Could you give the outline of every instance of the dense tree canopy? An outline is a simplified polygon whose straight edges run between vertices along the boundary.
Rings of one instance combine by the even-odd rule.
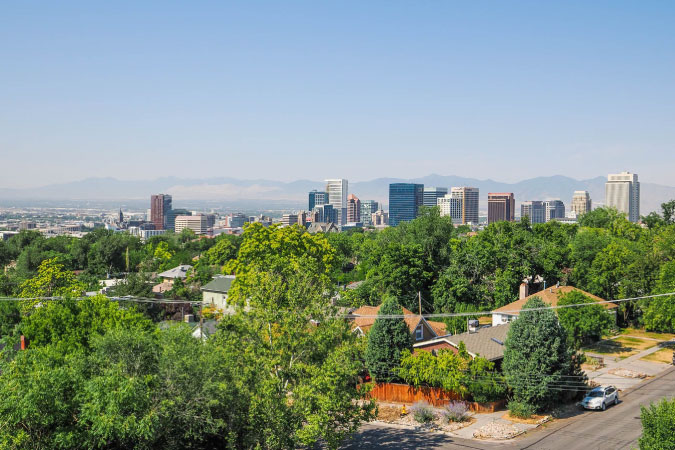
[[[550,388],[554,386],[574,385],[569,377],[576,374],[573,355],[567,343],[567,333],[558,321],[555,313],[552,309],[528,310],[547,306],[539,297],[533,297],[525,305],[518,318],[511,324],[505,344],[504,356],[502,368],[507,382],[512,391],[513,399],[516,403],[530,405],[535,410],[541,410],[549,406],[562,397],[561,389]]]

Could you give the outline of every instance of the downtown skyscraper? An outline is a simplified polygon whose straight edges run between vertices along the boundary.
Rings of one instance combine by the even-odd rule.
[[[337,214],[337,225],[345,225],[347,222],[347,215],[348,179],[326,179],[326,191],[328,194],[328,204],[332,205]]]
[[[619,174],[608,174],[608,180],[605,185],[605,206],[616,208],[620,212],[627,214],[628,220],[632,222],[638,222],[640,218],[640,184],[638,180],[638,175],[628,172],[623,172]]]
[[[393,183],[389,185],[389,224],[396,227],[399,223],[414,220],[417,216],[419,212],[419,208],[423,206],[424,184],[402,183]]]

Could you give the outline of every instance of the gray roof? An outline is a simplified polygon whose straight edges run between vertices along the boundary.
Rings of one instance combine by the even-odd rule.
[[[159,274],[160,277],[165,278],[186,278],[188,272],[192,269],[192,265],[180,265]]]
[[[505,347],[504,345],[511,323],[494,326],[483,327],[472,333],[467,332],[454,335],[443,336],[414,345],[414,347],[421,347],[436,343],[443,341],[447,342],[455,347],[459,347],[460,342],[464,342],[467,351],[474,356],[480,356],[491,361],[502,359]]]
[[[213,280],[205,285],[201,289],[202,291],[206,291],[224,293],[228,292],[235,277],[236,276],[230,275],[219,275],[215,276]]]
[[[310,233],[325,232],[323,233],[330,232],[338,232],[339,230],[335,224],[331,223],[319,222],[311,223],[308,228],[308,232]]]

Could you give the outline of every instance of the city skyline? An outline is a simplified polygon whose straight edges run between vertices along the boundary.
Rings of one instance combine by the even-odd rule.
[[[12,62],[0,75],[5,91],[0,123],[0,147],[7,170],[0,187],[29,187],[96,176],[133,180],[145,177],[149,167],[161,167],[160,175],[204,178],[233,173],[242,178],[323,179],[340,173],[355,181],[384,176],[414,178],[443,169],[476,178],[493,178],[511,182],[531,175],[531,168],[522,161],[555,160],[555,164],[537,164],[537,175],[574,173],[580,179],[631,168],[643,181],[670,185],[675,164],[675,132],[671,123],[675,94],[670,85],[675,66],[671,51],[675,38],[671,30],[675,4],[606,6],[581,2],[562,5],[492,4],[391,4],[387,2],[324,4],[305,2],[261,8],[250,4],[173,5],[149,3],[96,5],[78,2],[3,5],[3,59]]]

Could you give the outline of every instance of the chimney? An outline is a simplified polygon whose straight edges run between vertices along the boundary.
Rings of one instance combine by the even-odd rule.
[[[519,299],[523,299],[527,297],[529,294],[529,287],[528,283],[524,282],[522,283],[521,283],[519,291]]]
[[[187,324],[188,323],[194,322],[194,315],[190,314],[188,314],[184,316],[184,320]]]
[[[468,332],[471,333],[476,333],[478,329],[479,325],[479,321],[474,319],[470,320],[468,320]]]
[[[23,335],[21,335],[20,340],[20,348],[21,350],[25,350],[28,348],[29,344],[29,342],[27,338]]]
[[[556,288],[557,290],[560,286],[560,284],[559,280],[556,284]]]

